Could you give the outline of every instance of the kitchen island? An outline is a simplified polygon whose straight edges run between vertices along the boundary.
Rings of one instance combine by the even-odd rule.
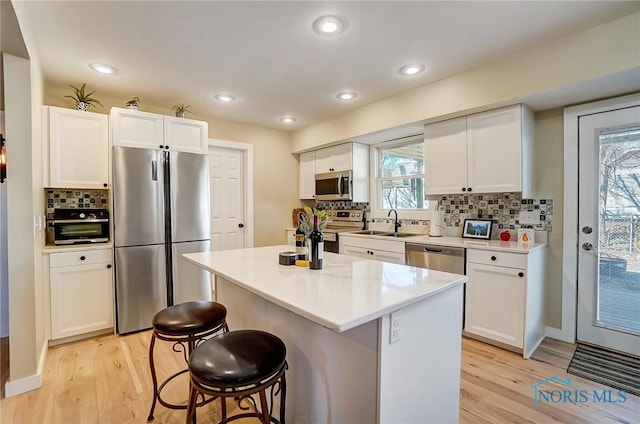
[[[227,307],[230,330],[250,328],[268,331],[280,337],[287,345],[287,421],[297,423],[458,423],[463,293],[466,276],[333,254],[325,252],[323,270],[278,265],[278,253],[291,249],[287,245],[189,254],[183,255],[185,259],[215,275],[216,300]]]

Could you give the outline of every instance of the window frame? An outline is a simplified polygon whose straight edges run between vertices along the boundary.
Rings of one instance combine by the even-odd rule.
[[[382,156],[381,151],[387,149],[420,143],[424,143],[424,136],[422,133],[393,140],[375,144],[371,146],[370,157],[370,175],[372,176],[370,186],[370,205],[372,217],[386,217],[390,209],[382,207],[381,190],[381,184],[383,180],[399,179],[398,178],[380,177],[383,173],[382,164],[381,160]],[[397,209],[398,216],[407,219],[425,219],[428,215],[432,203],[425,195],[425,183],[422,188],[422,194],[428,207],[421,209]],[[413,174],[408,178],[422,178],[426,181],[426,171],[421,174]]]

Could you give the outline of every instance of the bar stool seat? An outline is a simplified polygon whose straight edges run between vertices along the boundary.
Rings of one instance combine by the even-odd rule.
[[[257,417],[265,424],[272,422],[277,423],[284,423],[286,392],[285,370],[287,369],[285,344],[276,336],[263,331],[255,330],[239,330],[217,335],[198,346],[193,352],[188,362],[191,378],[191,388],[186,422],[189,423],[195,410],[195,403],[200,393],[221,398],[222,423],[248,417]],[[243,413],[227,418],[225,398],[235,398],[239,403],[256,393],[260,396],[260,411],[253,400],[256,412]],[[271,389],[271,400],[280,392],[280,412],[279,420],[273,417],[266,399],[266,389]]]
[[[221,304],[209,301],[192,301],[170,306],[158,312],[152,319],[153,331],[149,349],[149,361],[153,384],[154,395],[150,411],[147,420],[151,422],[154,418],[154,411],[157,402],[170,409],[187,409],[187,405],[181,405],[170,403],[162,398],[161,393],[166,385],[180,375],[189,372],[188,367],[167,377],[159,386],[154,363],[154,350],[156,339],[174,343],[173,351],[182,353],[186,364],[197,345],[216,333],[229,331],[226,321],[227,309]],[[201,402],[198,406],[213,400],[213,399]]]

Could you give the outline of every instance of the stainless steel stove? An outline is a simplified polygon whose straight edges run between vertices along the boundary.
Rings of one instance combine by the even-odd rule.
[[[338,235],[340,232],[361,230],[364,229],[365,221],[365,214],[364,210],[327,210],[327,226],[323,232],[324,240],[324,250],[328,252],[339,253],[339,248]]]

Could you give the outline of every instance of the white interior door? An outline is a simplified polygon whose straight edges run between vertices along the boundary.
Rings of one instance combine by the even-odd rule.
[[[579,151],[578,284],[578,306],[577,339],[581,341],[640,356],[640,105],[579,117]]]
[[[211,197],[211,206],[212,251],[241,248],[245,247],[245,208],[244,201],[245,197],[244,164],[243,150],[220,147],[210,147],[209,152],[210,157]]]

